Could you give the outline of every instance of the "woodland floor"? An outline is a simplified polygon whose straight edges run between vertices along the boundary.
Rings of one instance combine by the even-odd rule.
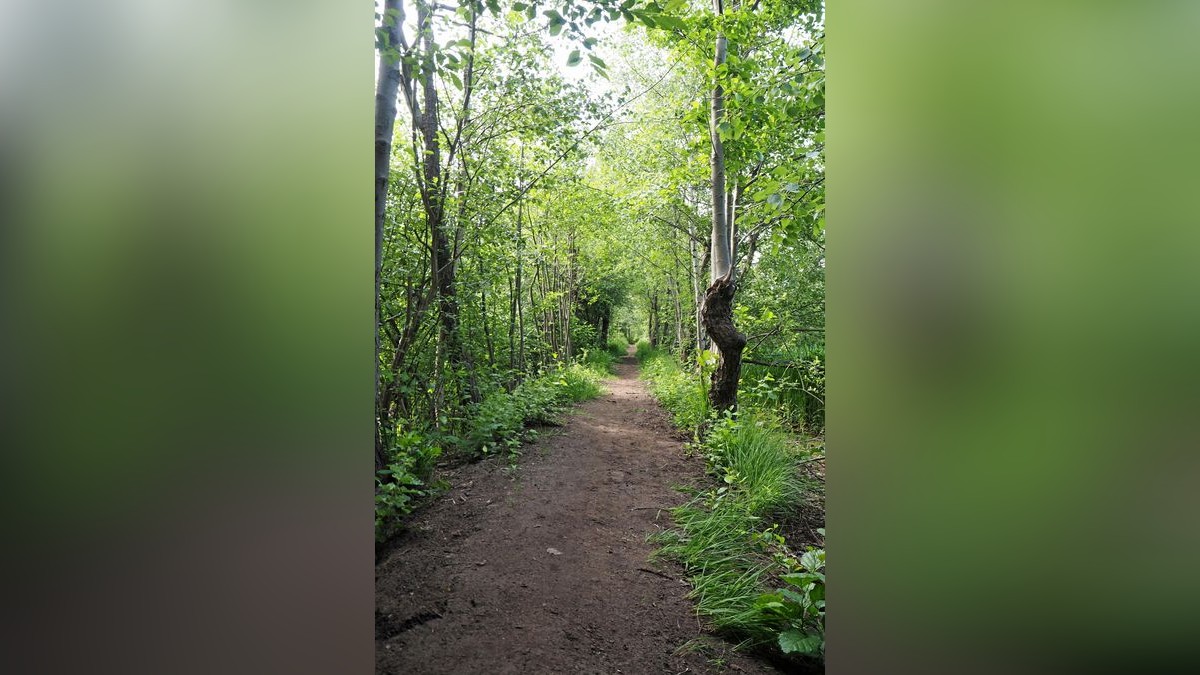
[[[379,554],[376,569],[376,671],[387,675],[541,673],[776,673],[775,669],[709,636],[697,616],[679,567],[647,560],[654,548],[646,536],[670,526],[668,510],[686,499],[672,486],[704,482],[703,460],[684,456],[684,441],[638,379],[636,362],[628,356],[616,365],[617,377],[605,383],[609,392],[576,408],[564,424],[526,446],[514,472],[501,460],[489,460],[441,473],[453,488],[410,519],[409,527]]]

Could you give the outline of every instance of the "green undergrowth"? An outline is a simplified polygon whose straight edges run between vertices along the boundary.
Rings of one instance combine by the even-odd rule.
[[[675,358],[646,347],[638,346],[643,372],[655,397],[670,411],[677,425],[691,430],[708,429],[692,447],[704,457],[715,484],[672,511],[675,527],[652,538],[660,547],[655,555],[681,562],[689,576],[698,611],[712,622],[715,629],[748,647],[778,651],[797,661],[820,662],[824,654],[824,550],[810,547],[802,553],[794,550],[781,532],[781,525],[798,509],[806,493],[819,488],[803,477],[800,466],[812,453],[776,411],[744,404],[737,416],[710,417],[703,385],[704,377],[685,368]]]
[[[424,499],[432,496],[445,486],[430,481],[436,460],[447,450],[482,457],[506,453],[511,463],[520,455],[521,444],[532,437],[532,426],[557,423],[559,417],[571,404],[596,397],[602,392],[601,383],[611,372],[614,358],[606,349],[582,353],[576,363],[562,364],[520,383],[510,391],[499,389],[486,395],[483,400],[460,425],[460,434],[412,429],[398,432],[391,450],[392,463],[376,477],[376,539],[381,543],[397,533],[405,517]]]
[[[628,343],[622,337],[614,337],[610,339],[606,345],[606,349],[609,354],[615,358],[621,358],[627,355]]]
[[[740,399],[749,406],[773,410],[790,428],[816,435],[823,433],[825,406],[825,352],[823,343],[801,345],[787,354],[776,357],[767,357],[769,361],[778,365],[744,364],[741,375]]]
[[[641,366],[642,377],[649,382],[652,395],[671,413],[675,424],[681,428],[695,430],[699,428],[709,414],[709,408],[702,376],[685,370],[675,358],[668,354],[650,348],[649,344],[643,341],[637,344],[637,357]]]
[[[470,450],[483,455],[493,454],[498,451],[517,452],[523,440],[525,430],[531,425],[554,423],[558,415],[568,405],[598,396],[601,391],[599,382],[608,374],[610,361],[598,361],[593,356],[590,360],[555,369],[540,376],[527,380],[509,392],[501,390],[487,397],[479,407],[472,421],[467,439]]]

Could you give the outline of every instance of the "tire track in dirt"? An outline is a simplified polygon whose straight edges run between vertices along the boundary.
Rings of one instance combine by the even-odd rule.
[[[647,535],[670,526],[667,510],[685,498],[671,486],[703,480],[702,461],[683,457],[683,444],[665,414],[636,378],[637,365],[628,356],[616,366],[618,377],[605,383],[609,393],[579,406],[564,426],[526,446],[515,476],[494,460],[462,467],[444,476],[454,487],[411,520],[408,530],[386,549],[376,567],[376,671],[390,675],[542,673],[774,673],[772,667],[708,639],[705,653],[678,648],[705,634],[675,565],[651,565]]]

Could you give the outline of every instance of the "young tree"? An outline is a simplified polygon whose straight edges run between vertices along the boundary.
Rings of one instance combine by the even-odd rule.
[[[742,353],[746,344],[746,337],[736,329],[733,319],[733,302],[737,287],[735,274],[736,268],[733,264],[734,244],[732,210],[727,207],[725,154],[722,136],[722,124],[726,124],[724,92],[721,80],[727,58],[727,40],[723,28],[718,25],[715,39],[709,129],[711,143],[712,217],[711,250],[711,275],[710,284],[705,294],[702,315],[703,325],[718,351],[718,365],[713,373],[708,396],[711,405],[717,412],[736,408]],[[719,23],[724,12],[723,0],[713,0],[713,10]]]

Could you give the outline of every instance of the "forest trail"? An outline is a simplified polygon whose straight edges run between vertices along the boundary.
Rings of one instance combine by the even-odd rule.
[[[676,565],[649,563],[654,546],[645,537],[670,525],[668,510],[685,499],[671,486],[703,480],[703,461],[684,457],[683,444],[668,418],[637,378],[636,362],[628,356],[616,364],[617,377],[606,382],[607,393],[574,409],[563,427],[545,433],[525,448],[515,475],[495,461],[480,462],[443,474],[454,487],[417,515],[381,557],[376,568],[376,672],[392,675],[538,673],[654,674],[707,673],[774,673],[773,668],[709,639],[706,654],[679,647],[704,634]]]

